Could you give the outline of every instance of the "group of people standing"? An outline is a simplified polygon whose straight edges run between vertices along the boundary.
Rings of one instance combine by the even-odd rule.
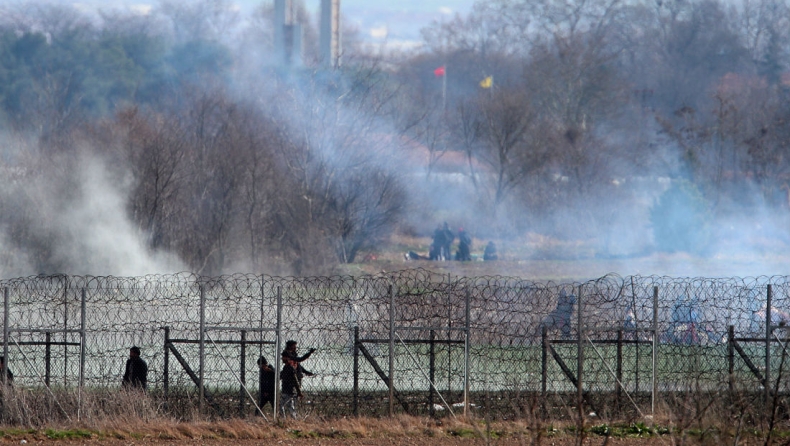
[[[314,376],[314,374],[303,367],[301,363],[309,358],[317,349],[311,348],[305,355],[299,356],[296,341],[288,340],[284,349],[281,354],[283,365],[279,378],[282,382],[281,388],[280,409],[282,415],[296,417],[296,406],[297,400],[303,398],[301,382],[304,376]],[[148,364],[140,357],[141,351],[137,346],[130,348],[130,355],[126,362],[124,374],[122,380],[122,387],[128,390],[136,390],[147,391]],[[267,402],[274,408],[274,396],[277,377],[274,369],[264,356],[260,356],[257,361],[259,369],[259,406],[261,410]],[[0,372],[5,369],[8,376],[9,382],[13,380],[13,376],[10,371],[4,368],[4,359],[0,356]]]
[[[455,235],[446,222],[441,225],[439,225],[434,232],[432,242],[429,253],[429,260],[435,260],[439,261],[452,260],[451,250],[451,246],[455,239]],[[463,228],[459,228],[458,235],[459,244],[455,256],[455,260],[460,261],[471,261],[472,239]]]
[[[472,239],[462,226],[458,231],[458,246],[454,258],[451,254],[451,247],[457,235],[450,229],[448,223],[444,222],[443,224],[438,225],[433,234],[428,256],[422,255],[414,251],[409,251],[403,254],[406,261],[415,260],[420,260],[443,261],[449,260],[464,261],[471,261]],[[489,261],[498,260],[498,256],[496,246],[493,241],[489,241],[484,250],[483,257],[483,261]]]
[[[297,342],[293,340],[288,340],[281,356],[283,367],[280,373],[281,386],[280,405],[280,410],[283,416],[289,415],[296,418],[296,404],[298,400],[303,398],[301,382],[304,376],[313,376],[314,374],[303,367],[301,363],[309,358],[317,349],[311,348],[305,355],[298,356]],[[276,381],[276,375],[274,367],[270,364],[264,356],[260,356],[257,362],[259,369],[259,406],[261,410],[267,402],[274,408],[274,397]]]

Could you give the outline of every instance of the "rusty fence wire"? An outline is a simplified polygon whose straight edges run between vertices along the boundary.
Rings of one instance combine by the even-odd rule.
[[[581,404],[600,414],[647,414],[681,395],[710,400],[738,391],[755,393],[754,404],[763,404],[773,391],[787,393],[787,386],[781,376],[786,324],[790,324],[787,276],[719,279],[611,275],[582,283],[537,282],[511,277],[455,277],[419,269],[370,276],[293,278],[241,274],[207,278],[187,273],[138,277],[40,276],[3,280],[3,349],[8,367],[14,372],[14,389],[69,389],[114,391],[119,388],[129,347],[138,345],[149,368],[148,397],[162,402],[163,410],[177,410],[186,404],[222,416],[253,415],[258,391],[258,357],[280,367],[279,352],[289,338],[297,341],[301,354],[314,347],[317,351],[301,365],[314,375],[303,378],[304,399],[298,404],[301,416],[384,416],[397,413],[442,416],[482,413],[495,418],[512,419],[532,414],[565,417]],[[263,414],[276,415],[268,405]]]

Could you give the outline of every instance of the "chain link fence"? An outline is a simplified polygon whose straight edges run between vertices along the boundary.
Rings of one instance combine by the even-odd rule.
[[[191,407],[225,416],[253,415],[258,391],[257,359],[261,356],[280,367],[279,353],[288,339],[298,340],[300,351],[318,349],[302,366],[316,375],[304,378],[299,414],[332,417],[356,415],[383,416],[395,413],[447,416],[470,412],[507,420],[537,413],[555,417],[569,416],[580,400],[601,415],[645,414],[680,393],[702,400],[719,398],[738,389],[769,396],[769,388],[786,393],[782,372],[786,322],[790,324],[787,277],[705,279],[611,275],[583,283],[536,282],[512,277],[454,277],[417,269],[370,276],[301,278],[246,275],[207,277],[185,274],[137,277],[39,276],[2,281],[4,350],[16,389],[100,389],[104,392],[119,388],[130,346],[139,346],[149,367],[149,396],[173,412]]]

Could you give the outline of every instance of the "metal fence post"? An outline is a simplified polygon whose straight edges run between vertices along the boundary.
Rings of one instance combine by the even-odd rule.
[[[83,286],[81,290],[80,326],[80,354],[79,373],[79,377],[78,413],[77,417],[78,421],[81,419],[82,397],[85,374],[86,342],[86,290]]]
[[[390,417],[394,416],[394,362],[395,330],[395,300],[393,286],[389,285],[390,308],[389,309],[389,375],[389,415]]]
[[[8,287],[4,287],[3,292],[4,301],[3,320],[3,347],[4,371],[2,374],[2,384],[3,388],[1,394],[3,394],[3,399],[6,399],[4,394],[7,389],[7,374],[4,370],[8,370],[9,365],[8,348],[9,326],[9,312],[10,308],[9,301],[9,291]],[[4,404],[2,400],[0,400],[0,416],[5,421],[5,416],[7,404]]]
[[[79,383],[80,388],[84,387],[85,373],[86,351],[86,289],[82,287],[81,294],[80,326],[80,350]]]
[[[242,418],[244,415],[244,407],[246,399],[246,334],[247,334],[246,330],[241,330],[240,337],[240,374],[239,405],[239,413]]]
[[[452,295],[448,291],[447,296],[447,327],[446,336],[447,344],[446,342],[447,350],[447,368],[446,372],[447,380],[447,395],[451,394],[452,388],[452,341],[451,343],[452,335]],[[450,280],[450,275],[448,272],[448,284]]]
[[[430,330],[429,345],[429,381],[430,379],[429,388],[428,402],[429,406],[429,414],[434,417],[435,414],[434,400],[434,396],[435,388],[434,390],[435,376],[435,345],[436,331],[433,329]]]
[[[729,390],[732,396],[734,389],[734,328],[733,324],[728,326],[727,343],[728,369],[728,374]]]
[[[261,342],[263,339],[263,321],[265,317],[264,314],[264,302],[266,302],[266,292],[263,290],[266,285],[266,280],[261,275],[261,318],[260,322],[258,326],[261,330],[259,334]],[[262,341],[258,347],[258,357],[263,356],[263,343]],[[275,375],[280,372],[275,371]],[[280,380],[275,379],[275,383]]]
[[[353,394],[352,411],[354,416],[358,416],[359,383],[359,328],[357,324],[354,328],[353,362]]]
[[[582,285],[579,284],[577,296],[578,307],[577,316],[577,330],[578,334],[577,347],[577,401],[580,420],[584,419],[583,394],[583,378],[584,346],[584,337],[585,335],[583,315],[584,311],[584,303],[582,294],[583,290]]]
[[[64,313],[63,311],[64,318],[63,322],[64,336],[63,334],[64,341],[67,341],[69,336],[67,331],[68,327],[68,277],[66,277],[64,285],[63,298],[63,305]],[[65,388],[68,386],[68,346],[68,342],[64,342],[63,349],[63,357],[64,371],[63,376],[64,380],[63,384]]]
[[[764,398],[767,409],[770,401],[770,358],[771,352],[772,322],[772,317],[771,313],[773,293],[771,284],[767,284],[767,291],[766,315],[765,319],[766,321],[765,336],[765,363],[764,386]]]
[[[275,352],[275,376],[277,377],[280,372],[281,366],[281,356],[282,318],[282,287],[278,285],[276,299],[277,299],[276,318]],[[277,421],[279,413],[279,401],[280,397],[279,386],[275,384],[274,395],[273,419]]]
[[[45,337],[45,383],[46,387],[50,387],[51,373],[51,332],[46,330]]]
[[[545,404],[545,400],[547,389],[547,369],[548,363],[547,359],[548,349],[548,328],[544,323],[541,327],[541,394],[543,403]]]
[[[617,340],[616,353],[617,357],[616,362],[616,381],[615,385],[616,391],[616,409],[619,414],[621,407],[622,388],[623,356],[623,343],[624,333],[622,329],[617,331]]]
[[[464,331],[465,335],[464,344],[464,356],[465,360],[464,365],[464,415],[465,417],[469,415],[470,401],[469,402],[470,394],[470,334],[470,325],[471,327],[470,318],[470,305],[471,297],[469,289],[466,289],[465,310],[465,326]]]
[[[163,377],[163,389],[165,402],[167,403],[169,395],[169,355],[170,333],[170,327],[165,325],[164,330],[164,354]]]
[[[200,386],[199,391],[199,411],[203,413],[205,395],[204,384],[205,346],[205,291],[204,284],[200,283],[199,286],[199,332],[199,382]]]
[[[9,312],[10,308],[9,301],[9,291],[8,287],[4,287],[3,292],[4,296],[3,335],[3,348],[4,366],[6,370],[8,370],[9,364],[8,352],[9,322]],[[4,386],[7,384],[7,373],[2,373],[2,382]]]
[[[658,286],[654,286],[653,291],[653,337],[652,360],[652,372],[651,403],[651,413],[655,415],[657,392],[657,369],[658,353],[659,339],[658,316],[658,301],[659,293]]]
[[[634,393],[638,393],[640,388],[639,384],[640,366],[640,331],[639,318],[637,314],[636,294],[633,275],[630,279],[632,298],[631,306],[634,316],[634,333],[636,342],[634,350],[635,350],[635,354]]]

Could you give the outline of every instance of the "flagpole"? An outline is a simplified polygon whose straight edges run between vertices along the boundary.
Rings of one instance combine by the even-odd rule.
[[[446,116],[446,101],[447,79],[447,64],[445,64],[444,67],[444,74],[442,77],[443,82],[442,83],[442,96],[443,112]]]

